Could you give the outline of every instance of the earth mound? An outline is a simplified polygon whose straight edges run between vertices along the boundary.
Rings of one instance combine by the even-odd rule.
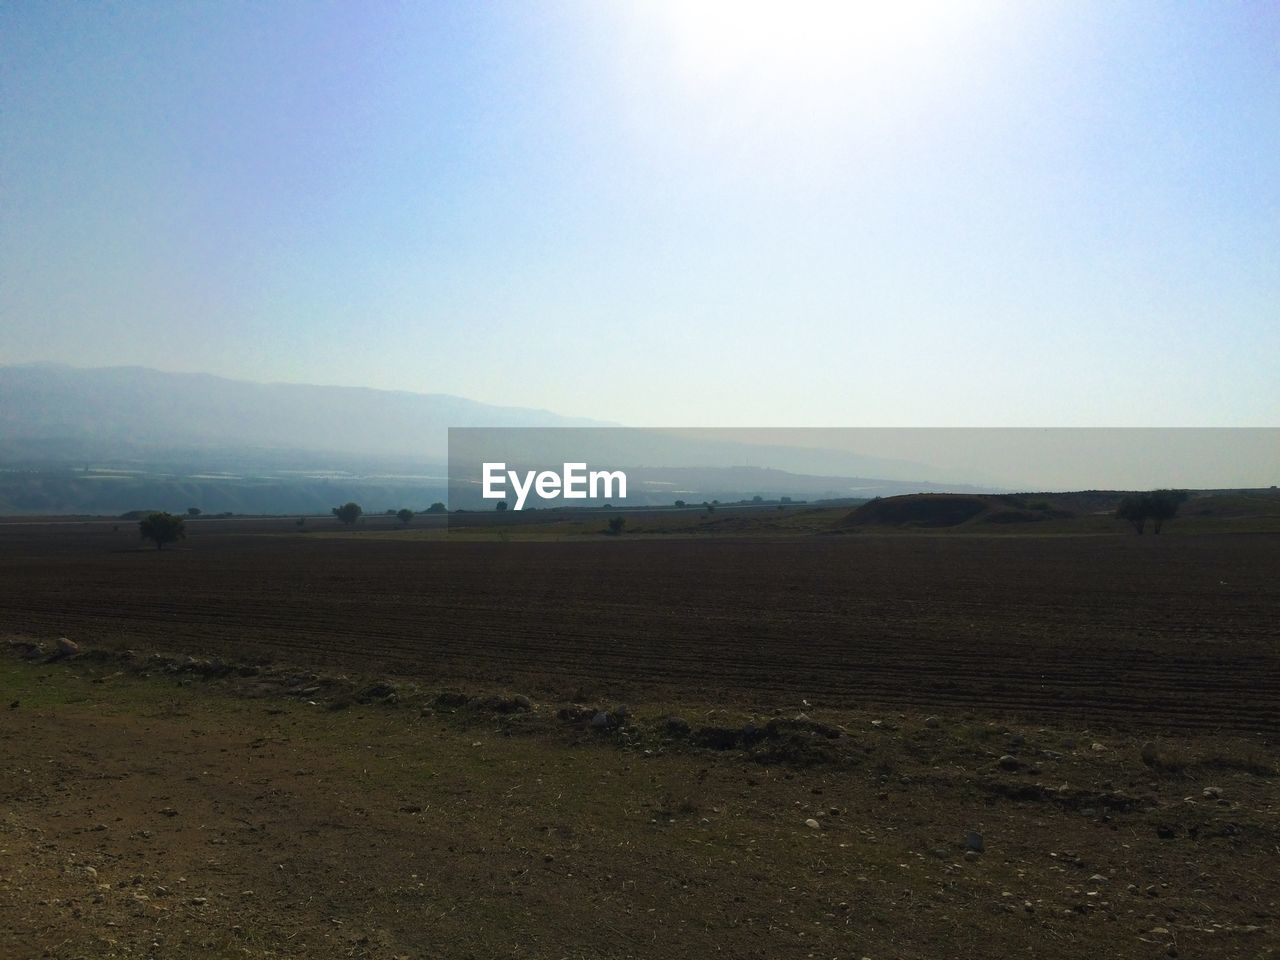
[[[1003,495],[937,494],[912,494],[869,501],[850,513],[843,523],[850,526],[951,527],[973,523],[1023,523],[1070,517],[1074,514],[1045,502],[1027,503],[1022,497]]]

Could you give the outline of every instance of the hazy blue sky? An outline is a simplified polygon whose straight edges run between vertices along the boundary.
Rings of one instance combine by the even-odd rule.
[[[1280,4],[1261,2],[739,4],[582,2],[481,4],[7,3],[0,10],[0,362],[128,363],[255,378],[434,391],[639,425],[1275,425],[1280,407]]]

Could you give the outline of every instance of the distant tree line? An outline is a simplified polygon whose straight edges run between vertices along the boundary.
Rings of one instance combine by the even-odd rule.
[[[353,501],[331,509],[331,514],[344,524],[349,525],[355,524],[364,513],[362,506]],[[389,508],[385,511],[385,515],[395,517],[403,525],[408,525],[416,514],[410,508],[402,508],[398,510]],[[446,505],[438,501],[433,503],[426,509],[418,512],[424,514],[439,514],[448,512]]]

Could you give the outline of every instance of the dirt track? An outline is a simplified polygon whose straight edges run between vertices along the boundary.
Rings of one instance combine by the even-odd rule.
[[[472,543],[254,536],[227,525],[198,525],[180,550],[139,550],[132,524],[110,525],[0,527],[0,623],[7,634],[66,635],[92,643],[256,656],[347,670],[380,670],[453,683],[514,686],[545,695],[750,701],[762,704],[895,705],[1065,718],[1084,724],[1280,732],[1280,537],[1265,535],[1023,538],[846,536],[789,540],[618,540]]]

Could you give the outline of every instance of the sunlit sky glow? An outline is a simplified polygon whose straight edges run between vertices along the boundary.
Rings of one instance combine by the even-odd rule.
[[[133,364],[262,379],[433,391],[638,425],[1275,425],[1280,395],[1280,6],[1264,3],[961,2],[803,3],[564,0],[553,4],[8,4],[0,9],[0,363],[52,360],[84,365]]]

